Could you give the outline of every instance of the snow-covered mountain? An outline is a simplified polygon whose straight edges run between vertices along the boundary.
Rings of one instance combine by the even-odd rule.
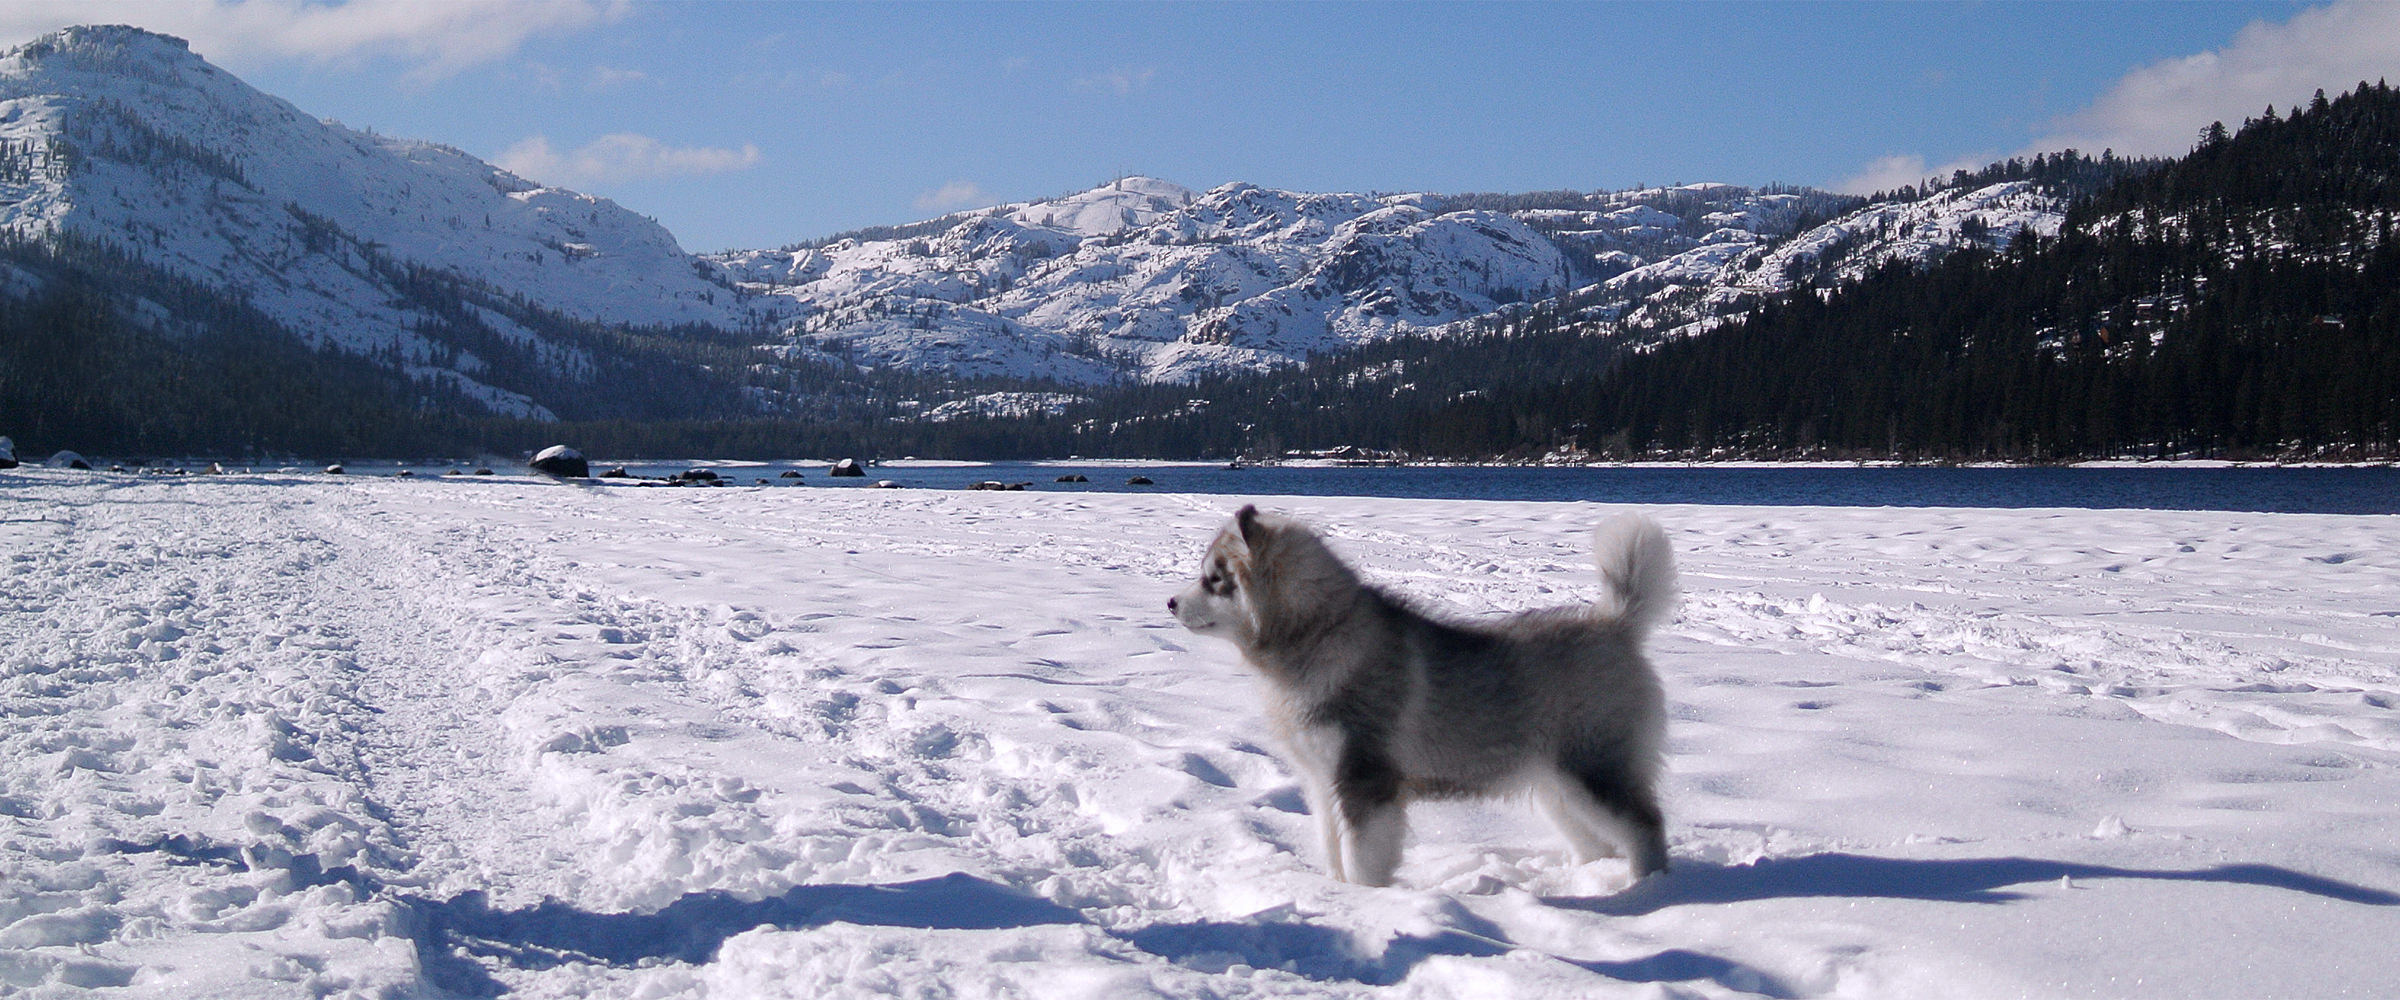
[[[1936,191],[1918,200],[1873,203],[1780,239],[1765,231],[1726,229],[1715,231],[1701,246],[1638,263],[1579,296],[1584,315],[1616,320],[1626,327],[1680,333],[1700,332],[1747,310],[1763,298],[1787,293],[1803,282],[1824,288],[1855,280],[1894,261],[1923,266],[1967,245],[2005,250],[2023,232],[2056,237],[2064,218],[2068,200],[2021,180],[1971,188]]]
[[[1295,193],[1233,183],[1200,193],[1164,181],[1134,176],[1067,197],[967,214],[939,233],[724,255],[712,258],[748,289],[794,299],[804,308],[785,333],[794,348],[834,351],[866,363],[1091,382],[1127,374],[1144,379],[1178,379],[1213,371],[1262,367],[1381,336],[1433,329],[1530,296],[1551,295],[1568,286],[1569,268],[1558,247],[1505,213],[1434,211],[1419,197]]]
[[[0,229],[23,237],[55,232],[110,242],[150,263],[218,288],[238,291],[263,312],[322,345],[392,356],[418,374],[438,374],[504,412],[547,413],[541,403],[482,380],[484,361],[459,341],[493,337],[525,347],[540,339],[517,304],[581,319],[636,325],[694,324],[739,329],[755,322],[744,297],[683,251],[664,227],[605,199],[538,185],[445,145],[374,135],[316,119],[203,61],[177,39],[123,26],[68,28],[0,54]],[[492,293],[462,314],[423,294],[427,283]],[[591,360],[572,348],[543,344],[547,362],[570,370]]]
[[[1702,184],[1612,192],[1499,195],[1304,193],[1233,183],[1200,192],[1150,177],[1124,177],[1091,190],[787,247],[693,257],[658,223],[601,198],[536,184],[445,145],[374,135],[316,119],[206,63],[176,39],[122,26],[69,28],[0,54],[0,232],[78,237],[240,298],[315,343],[385,359],[412,375],[446,382],[497,412],[547,417],[613,362],[598,339],[561,334],[558,321],[715,331],[824,372],[850,365],[1089,386],[1126,379],[1175,381],[1270,367],[1384,337],[1455,332],[1542,300],[1568,303],[1584,319],[1690,332],[1804,281],[1827,284],[1893,259],[1926,261],[1968,243],[2003,244],[2021,230],[2056,232],[2064,202],[2020,183],[1872,204],[1815,191]],[[771,411],[791,400],[752,387],[747,405]],[[39,283],[0,273],[0,287],[22,289]]]
[[[1585,317],[1653,327],[1702,326],[1805,281],[1846,280],[1892,259],[1925,262],[1967,244],[2005,245],[2020,229],[2055,234],[2065,203],[2021,183],[1864,206],[1826,193],[1699,184],[1596,194],[1485,196],[1308,194],[1233,183],[1201,193],[1151,178],[1131,177],[1057,200],[1003,206],[817,245],[711,256],[744,289],[797,302],[799,312],[782,330],[787,352],[833,354],[866,364],[1088,383],[1117,376],[1177,381],[1213,373],[1262,368],[1389,335],[1442,333],[1521,303],[1567,292]],[[1831,207],[1838,217],[1800,229]]]

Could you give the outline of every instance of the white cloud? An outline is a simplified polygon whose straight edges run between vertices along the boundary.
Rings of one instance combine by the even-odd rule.
[[[2053,122],[2048,132],[2026,148],[2028,152],[2073,148],[2094,153],[2106,148],[2133,155],[2180,155],[2190,150],[2200,130],[2217,120],[2237,129],[2243,118],[2259,115],[2270,102],[2284,108],[2309,100],[2320,87],[2331,95],[2355,88],[2359,82],[2400,75],[2400,4],[2373,0],[2339,0],[2331,5],[2306,10],[2281,24],[2255,22],[2242,29],[2227,47],[2186,57],[2164,60],[2132,71],[2085,108]]]
[[[167,4],[150,0],[12,0],[0,5],[0,35],[16,42],[69,24],[124,23],[185,38],[198,53],[216,62],[235,64],[288,59],[334,64],[386,57],[409,65],[406,78],[420,84],[444,78],[468,67],[509,57],[535,36],[577,31],[623,16],[629,8],[623,0],[356,0],[335,4],[294,0],[211,0]]]
[[[520,76],[536,89],[555,92],[563,88],[563,75],[553,67],[539,62],[532,62],[524,65],[520,70]]]
[[[649,81],[651,77],[645,72],[637,69],[621,68],[606,66],[596,66],[588,73],[589,88],[595,90],[611,89],[618,86]]]
[[[1145,90],[1157,73],[1154,67],[1115,67],[1106,72],[1093,76],[1080,78],[1075,81],[1078,88],[1108,90],[1120,97],[1129,97],[1135,93]]]
[[[2280,24],[2255,22],[2245,27],[2224,47],[2194,55],[2163,60],[2133,69],[2084,108],[2054,120],[2019,155],[2073,148],[2091,155],[2111,149],[2122,155],[2177,156],[2189,151],[2201,130],[2218,120],[2237,130],[2243,118],[2258,116],[2270,102],[2281,108],[2308,101],[2319,88],[2332,95],[2385,78],[2400,78],[2400,4],[2381,0],[2339,0],[2329,5],[2308,9]],[[1926,169],[1923,156],[1898,154],[1883,157],[1830,186],[1844,192],[1863,193],[1985,165],[1998,156]]]
[[[746,169],[760,163],[761,155],[755,145],[746,144],[739,149],[669,146],[651,137],[630,133],[609,134],[574,150],[561,152],[553,147],[546,136],[537,135],[513,145],[493,158],[492,162],[516,174],[548,184],[575,187],[638,179],[709,174]]]
[[[1995,157],[1983,156],[1963,158],[1930,168],[1922,156],[1911,154],[1891,154],[1877,159],[1855,174],[1829,184],[1828,189],[1842,193],[1864,195],[1882,191],[1891,191],[1907,185],[1914,185],[1933,177],[1947,177],[1955,170],[1977,170],[1990,163]]]
[[[914,201],[916,209],[930,211],[945,211],[974,206],[988,202],[987,194],[976,184],[968,181],[953,180],[935,190],[920,194]]]

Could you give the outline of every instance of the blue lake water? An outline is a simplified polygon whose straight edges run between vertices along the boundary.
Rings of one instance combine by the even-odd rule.
[[[829,477],[824,463],[628,463],[635,475],[666,476],[690,468],[709,467],[736,484],[856,488],[887,479],[909,488],[960,489],[982,480],[1027,484],[1027,490],[1113,492],[1158,491],[1245,496],[1329,496],[1675,504],[2214,510],[2323,513],[2400,513],[2400,468],[2388,466],[2315,468],[2192,468],[1690,467],[1658,468],[1434,467],[1248,467],[1088,465],[1065,463],[869,467],[865,479]],[[1087,483],[1057,483],[1058,476],[1084,474]],[[802,473],[798,481],[779,478],[786,469]],[[1153,485],[1129,485],[1135,475],[1150,479]]]

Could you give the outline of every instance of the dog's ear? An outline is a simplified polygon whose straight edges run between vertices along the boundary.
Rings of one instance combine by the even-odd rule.
[[[1259,521],[1260,513],[1254,504],[1246,504],[1235,514],[1235,522],[1239,533],[1246,546],[1255,550],[1263,541],[1267,529]]]

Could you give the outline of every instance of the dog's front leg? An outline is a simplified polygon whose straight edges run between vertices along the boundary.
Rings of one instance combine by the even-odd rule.
[[[1355,735],[1344,741],[1335,774],[1334,791],[1347,835],[1343,847],[1347,880],[1367,886],[1389,886],[1400,861],[1406,826],[1400,773],[1375,740]]]
[[[1317,820],[1320,840],[1329,876],[1338,881],[1347,881],[1343,844],[1344,839],[1340,800],[1334,793],[1330,783],[1313,776],[1308,779],[1306,791],[1309,809]]]
[[[1348,863],[1348,881],[1367,886],[1390,886],[1400,861],[1406,830],[1405,807],[1396,801],[1349,811],[1357,816],[1348,821],[1348,842],[1345,849]]]
[[[1336,767],[1343,742],[1339,730],[1326,726],[1284,727],[1285,743],[1301,779],[1308,809],[1317,822],[1319,838],[1328,875],[1338,881],[1349,881],[1344,853],[1343,819],[1340,799],[1335,786]]]

